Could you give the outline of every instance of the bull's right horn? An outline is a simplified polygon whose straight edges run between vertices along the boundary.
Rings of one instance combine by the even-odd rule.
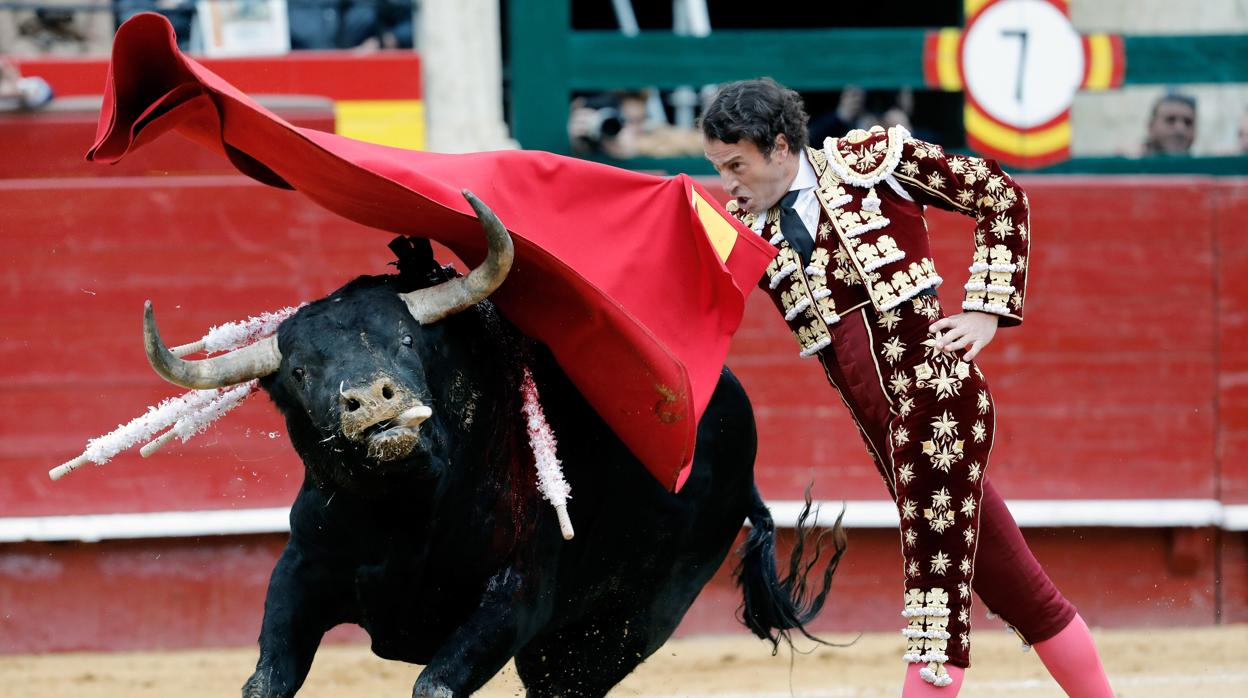
[[[514,247],[509,233],[492,210],[466,189],[461,192],[475,211],[486,233],[488,249],[487,258],[466,276],[452,279],[432,287],[400,294],[413,317],[422,325],[431,324],[468,308],[482,301],[503,283],[511,267],[514,256]]]
[[[148,360],[155,372],[167,381],[186,388],[195,389],[218,388],[237,384],[272,373],[277,370],[282,360],[275,334],[254,343],[220,356],[194,361],[180,359],[169,350],[160,337],[154,317],[151,300],[145,302],[144,315],[144,344]]]

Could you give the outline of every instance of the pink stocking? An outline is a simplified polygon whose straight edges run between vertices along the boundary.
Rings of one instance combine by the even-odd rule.
[[[955,698],[962,684],[965,670],[960,667],[949,664],[943,666],[953,680],[952,684],[942,687],[938,687],[923,680],[920,676],[920,670],[928,665],[925,663],[908,663],[902,694],[902,698]]]
[[[1076,614],[1070,623],[1054,637],[1034,644],[1034,649],[1054,679],[1071,698],[1113,698],[1113,694],[1088,627],[1080,615]]]

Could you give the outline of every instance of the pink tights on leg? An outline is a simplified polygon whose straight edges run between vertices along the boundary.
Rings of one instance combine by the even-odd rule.
[[[1054,637],[1034,644],[1034,649],[1054,679],[1071,698],[1113,698],[1113,694],[1088,627],[1080,615],[1076,614],[1070,623]]]
[[[1034,644],[1034,650],[1052,676],[1070,698],[1115,698],[1102,665],[1090,632],[1083,618],[1077,614],[1070,623],[1054,637]],[[912,664],[908,665],[901,698],[955,698],[964,680],[964,669],[946,664],[945,668],[954,681],[950,686],[937,687],[923,680],[918,673],[926,664]]]
[[[965,669],[947,663],[944,668],[953,680],[952,684],[942,687],[938,687],[923,680],[919,673],[922,668],[927,667],[927,663],[908,663],[905,680],[903,685],[902,698],[954,698],[962,685]]]

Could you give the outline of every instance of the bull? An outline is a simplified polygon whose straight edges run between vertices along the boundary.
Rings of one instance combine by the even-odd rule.
[[[462,696],[476,691],[512,658],[529,696],[602,696],[666,641],[702,588],[724,561],[745,519],[752,523],[736,573],[744,595],[739,617],[752,632],[776,645],[804,627],[823,606],[845,542],[838,523],[821,581],[806,585],[815,560],[804,560],[802,527],[783,581],[775,568],[775,525],[752,480],[757,439],[751,406],[738,380],[725,368],[697,429],[697,449],[689,479],[677,495],[662,487],[596,413],[543,347],[523,336],[486,299],[505,279],[513,257],[511,237],[489,208],[465,191],[487,235],[488,257],[464,277],[437,263],[426,241],[395,239],[398,274],[360,277],[284,320],[273,337],[220,356],[193,361],[176,357],[161,340],[150,303],[145,307],[144,332],[148,358],[161,377],[187,388],[223,387],[256,378],[284,417],[292,444],[305,465],[304,481],[290,511],[290,537],[272,573],[266,597],[256,670],[242,687],[244,697],[293,696],[304,682],[324,632],[343,622],[361,625],[379,657],[425,665],[413,689],[414,696]],[[521,411],[520,374],[528,365],[554,432],[573,495],[568,507],[579,534],[565,542],[551,510],[541,505]]]

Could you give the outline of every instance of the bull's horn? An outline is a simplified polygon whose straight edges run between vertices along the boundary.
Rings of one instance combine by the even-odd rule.
[[[166,346],[158,333],[151,301],[146,301],[144,311],[144,345],[149,362],[158,375],[170,382],[183,387],[194,389],[218,388],[237,384],[272,373],[280,366],[281,356],[275,335],[220,356],[194,361],[177,358]]]
[[[422,289],[401,295],[413,317],[421,324],[430,324],[473,306],[486,298],[503,283],[511,267],[514,256],[513,243],[505,227],[491,209],[465,188],[462,193],[477,214],[487,235],[488,253],[486,259],[466,276],[453,279],[429,288]]]

